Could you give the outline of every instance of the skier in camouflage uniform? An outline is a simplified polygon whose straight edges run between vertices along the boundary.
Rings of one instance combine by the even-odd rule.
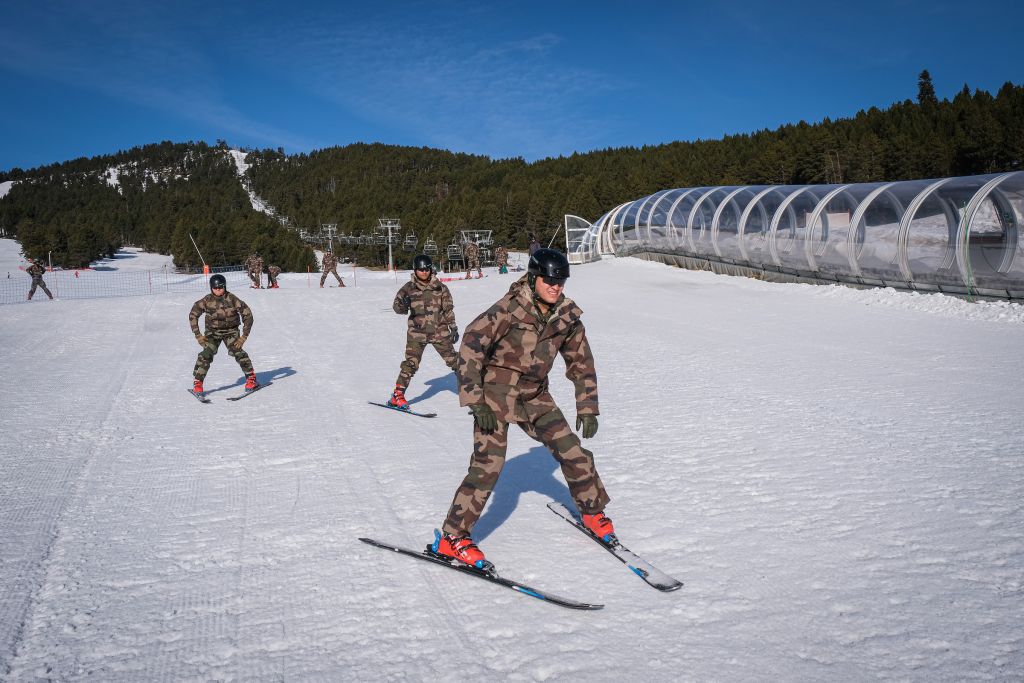
[[[31,264],[25,271],[32,277],[31,286],[28,295],[27,300],[31,300],[38,286],[40,287],[52,301],[53,296],[43,280],[43,275],[45,272],[45,267],[36,259],[31,259]]]
[[[203,395],[203,382],[221,342],[225,344],[230,356],[236,360],[246,376],[245,389],[254,389],[259,386],[250,358],[243,348],[253,324],[253,315],[247,304],[226,289],[226,278],[221,274],[214,274],[210,279],[211,293],[194,303],[189,315],[189,322],[193,333],[202,350],[198,355],[193,373],[194,379],[193,393]],[[201,335],[198,323],[199,317],[205,314],[205,331]],[[238,330],[240,323],[243,327],[241,336]]]
[[[466,264],[466,280],[472,277],[471,273],[475,267],[478,272],[478,277],[481,278],[483,277],[480,258],[480,246],[471,240],[466,242],[463,251]]]
[[[323,289],[325,280],[329,274],[333,274],[336,278],[340,287],[346,287],[341,277],[338,273],[336,269],[338,262],[337,256],[330,251],[324,253],[322,263],[322,273],[319,286]]]
[[[423,352],[427,344],[432,344],[448,367],[457,373],[459,362],[454,346],[459,337],[453,307],[453,302],[449,289],[435,276],[431,257],[422,253],[414,258],[414,270],[409,281],[401,287],[394,298],[393,309],[397,314],[408,315],[407,342],[405,353],[394,391],[387,403],[393,407],[408,411],[409,405],[404,393],[419,367]]]
[[[268,282],[267,288],[279,288],[277,281],[277,277],[281,272],[281,268],[272,264],[267,266]]]
[[[495,265],[497,266],[499,274],[507,274],[508,270],[507,266],[508,260],[508,250],[503,245],[499,245],[495,251]]]
[[[258,252],[255,252],[246,259],[245,265],[247,272],[252,283],[251,288],[263,288],[261,283],[263,268],[263,261]]]
[[[460,350],[460,405],[469,407],[474,417],[474,448],[467,475],[457,490],[441,531],[436,533],[433,551],[481,568],[488,566],[483,554],[469,537],[498,479],[505,461],[509,424],[518,424],[530,437],[544,444],[557,460],[586,527],[607,541],[615,534],[612,522],[602,513],[610,499],[594,466],[593,453],[583,447],[549,392],[548,376],[557,355],[561,355],[566,365],[566,375],[575,385],[577,425],[584,439],[597,434],[598,397],[595,364],[581,318],[582,310],[562,293],[570,266],[564,254],[551,249],[540,249],[531,257],[527,275],[514,282],[505,296],[467,326]]]

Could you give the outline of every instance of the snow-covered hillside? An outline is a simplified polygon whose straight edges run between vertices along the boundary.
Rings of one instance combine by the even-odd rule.
[[[598,612],[570,611],[357,542],[364,535],[413,547],[424,545],[441,522],[469,459],[472,419],[457,403],[454,378],[431,349],[407,396],[440,415],[429,421],[367,405],[387,398],[403,357],[405,320],[391,311],[392,296],[407,274],[358,273],[358,287],[320,289],[303,275],[284,274],[280,290],[238,291],[256,313],[248,350],[267,389],[235,404],[223,400],[242,384],[237,365],[221,351],[206,382],[214,402],[202,406],[186,393],[197,348],[186,323],[194,293],[0,306],[3,454],[0,462],[0,676],[12,680],[647,680],[1014,680],[1024,671],[1024,507],[1023,421],[1024,333],[1020,306],[822,287],[779,285],[616,259],[574,268],[566,293],[581,304],[598,365],[601,402],[600,433],[588,443],[613,500],[608,511],[625,543],[686,584],[678,593],[659,594],[545,508],[550,499],[572,504],[552,458],[518,430],[512,433],[506,470],[474,536],[503,573],[560,594],[607,605]],[[461,327],[500,296],[512,280],[492,272],[483,280],[450,283]],[[572,392],[558,365],[552,389],[572,421]]]
[[[283,225],[287,226],[289,222],[287,219],[278,215],[277,211],[256,194],[246,173],[250,166],[245,160],[248,153],[241,150],[231,149],[228,152],[236,168],[240,183],[249,197],[251,206],[255,210],[266,214],[276,219]]]

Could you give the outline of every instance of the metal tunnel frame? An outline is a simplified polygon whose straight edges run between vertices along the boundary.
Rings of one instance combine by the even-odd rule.
[[[617,206],[592,223],[577,216],[566,216],[566,237],[570,262],[581,263],[600,259],[602,255],[638,255],[690,267],[757,276],[775,274],[769,279],[880,286],[1024,300],[1024,243],[1019,234],[1024,217],[1024,171],[988,175],[862,184],[700,187],[667,189]]]

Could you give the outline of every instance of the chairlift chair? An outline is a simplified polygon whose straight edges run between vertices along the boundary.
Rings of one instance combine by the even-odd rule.
[[[448,245],[446,249],[446,256],[447,262],[446,271],[451,272],[457,272],[462,270],[464,266],[464,259],[462,247],[455,240],[453,243]],[[457,264],[457,268],[453,268],[453,264]]]

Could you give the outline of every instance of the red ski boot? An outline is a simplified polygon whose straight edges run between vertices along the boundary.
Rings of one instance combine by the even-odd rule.
[[[194,384],[192,390],[194,394],[198,394],[200,395],[204,394],[203,380],[199,379],[194,379]]]
[[[486,569],[490,564],[485,558],[483,553],[468,535],[457,537],[435,530],[435,540],[431,547],[435,554],[456,559],[464,563],[480,569]]]
[[[582,522],[585,527],[605,543],[612,543],[615,539],[615,534],[613,525],[611,520],[605,516],[603,512],[599,512],[594,514],[582,514]]]
[[[387,401],[387,405],[391,407],[403,410],[410,410],[409,404],[404,395],[405,388],[400,385],[396,385],[395,389],[389,400]]]
[[[244,390],[254,390],[260,386],[254,372],[250,372],[246,377],[246,382],[244,386]]]

